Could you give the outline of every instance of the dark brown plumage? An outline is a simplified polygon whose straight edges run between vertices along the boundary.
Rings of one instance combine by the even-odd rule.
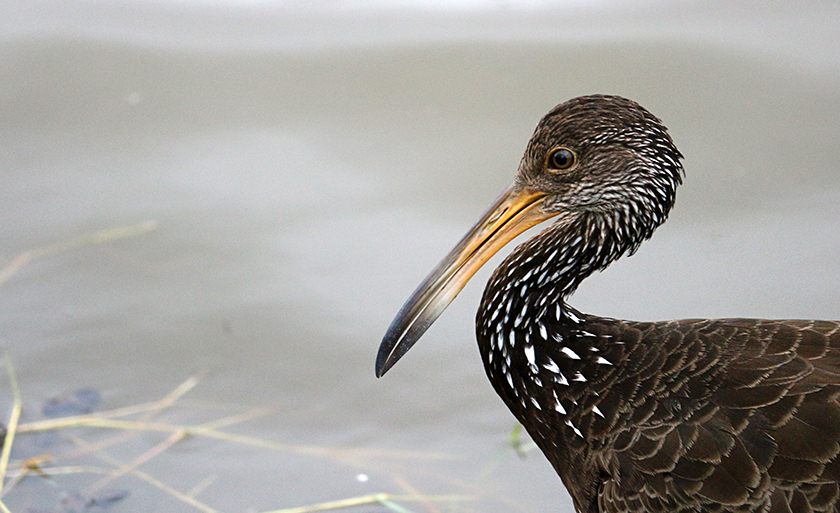
[[[651,323],[615,320],[579,313],[565,302],[584,278],[637,249],[667,217],[682,179],[681,156],[661,122],[633,101],[611,96],[588,96],[560,104],[541,120],[526,150],[513,184],[420,286],[403,307],[382,342],[377,360],[377,376],[381,376],[410,348],[488,258],[521,231],[553,216],[558,220],[513,251],[496,270],[486,288],[475,324],[481,356],[493,387],[553,465],[570,492],[579,512],[838,512],[840,492],[840,323],[831,321],[689,320]]]

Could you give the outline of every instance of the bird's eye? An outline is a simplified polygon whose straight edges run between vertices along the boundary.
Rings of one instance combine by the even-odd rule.
[[[547,167],[549,171],[561,171],[570,169],[575,164],[576,160],[575,154],[570,150],[563,147],[553,149],[550,153],[547,160]]]

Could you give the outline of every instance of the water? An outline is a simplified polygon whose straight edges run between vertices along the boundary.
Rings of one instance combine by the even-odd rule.
[[[839,318],[840,304],[835,285],[840,273],[840,53],[840,9],[829,2],[798,6],[732,3],[726,12],[676,3],[531,4],[466,3],[453,10],[409,3],[393,10],[371,3],[146,3],[124,2],[4,6],[0,29],[0,241],[0,266],[12,265],[16,255],[115,227],[155,228],[104,241],[58,248],[27,261],[0,283],[0,339],[20,378],[27,422],[40,419],[39,406],[52,395],[87,387],[101,391],[105,409],[156,400],[194,373],[202,381],[159,421],[188,426],[262,407],[268,412],[222,430],[285,445],[271,449],[194,436],[139,465],[139,470],[219,511],[264,511],[374,493],[470,496],[456,501],[402,503],[413,511],[571,511],[570,501],[547,462],[535,451],[522,460],[506,444],[514,422],[484,378],[473,337],[473,315],[490,269],[483,269],[411,353],[381,381],[372,377],[375,352],[389,321],[416,285],[508,183],[537,120],[553,105],[577,95],[604,91],[634,98],[664,120],[685,157],[686,179],[671,219],[635,256],[586,281],[571,303],[584,311],[622,318],[651,319],[721,316]],[[53,487],[32,476],[3,498],[12,511],[54,508],[62,494],[90,487],[100,476],[86,473],[55,477]],[[197,508],[129,474],[103,486],[131,491],[114,511],[193,511]],[[80,462],[67,456],[75,436],[92,443],[115,435],[107,430],[77,430],[40,444],[21,436],[14,457],[51,453],[55,465],[111,466],[94,455]],[[107,449],[107,455],[129,463],[169,436],[144,433]],[[3,384],[3,404],[10,404],[10,388]]]

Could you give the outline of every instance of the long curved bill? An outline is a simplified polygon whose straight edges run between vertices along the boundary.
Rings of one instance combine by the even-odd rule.
[[[507,189],[452,250],[424,280],[405,303],[388,329],[379,348],[376,363],[376,376],[381,377],[409,350],[454,299],[480,267],[500,249],[519,234],[554,215],[543,213],[541,206],[547,194],[516,186]]]

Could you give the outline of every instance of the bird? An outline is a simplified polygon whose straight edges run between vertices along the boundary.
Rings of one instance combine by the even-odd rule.
[[[376,377],[384,375],[417,341],[477,271],[497,251],[522,232],[552,218],[553,222],[512,251],[493,273],[485,289],[476,318],[476,335],[483,364],[491,385],[555,469],[579,513],[663,512],[839,512],[840,504],[840,322],[815,320],[699,319],[647,322],[613,319],[580,312],[566,302],[582,281],[624,255],[631,255],[668,218],[684,176],[683,159],[662,121],[636,102],[618,96],[592,95],[575,98],[554,107],[539,122],[509,187],[409,297],[384,335],[376,360]]]

